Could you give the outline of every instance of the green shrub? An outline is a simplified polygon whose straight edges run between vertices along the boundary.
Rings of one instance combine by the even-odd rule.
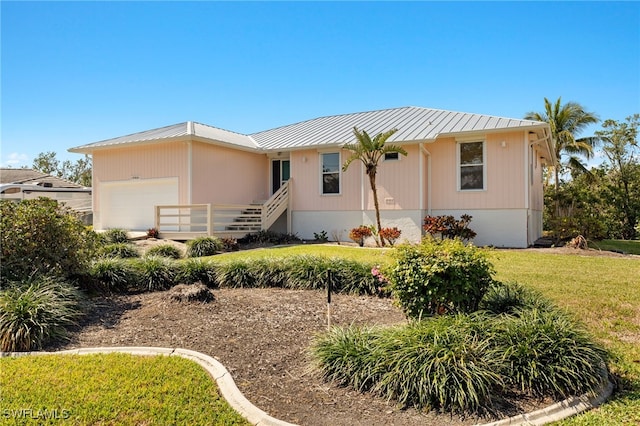
[[[604,368],[607,357],[606,352],[593,342],[587,334],[565,315],[555,309],[540,309],[535,308],[522,310],[515,316],[504,316],[494,328],[494,338],[498,348],[503,355],[506,365],[505,376],[507,384],[536,396],[550,395],[563,398],[572,395],[577,395],[596,390],[601,384],[600,372]]]
[[[314,241],[322,243],[326,243],[328,240],[328,236],[326,231],[324,230],[322,230],[318,233],[314,232]]]
[[[178,265],[176,280],[181,283],[190,284],[200,282],[211,288],[215,288],[219,286],[216,277],[216,265],[197,258],[190,258],[179,262]]]
[[[423,223],[423,229],[433,237],[440,235],[441,239],[448,238],[458,238],[464,240],[468,240],[472,239],[477,235],[476,232],[469,228],[469,224],[473,216],[463,214],[459,220],[456,220],[452,215],[434,216],[425,216]]]
[[[137,260],[134,265],[136,276],[136,285],[139,290],[155,291],[168,289],[176,283],[177,269],[175,262],[173,260],[157,256],[149,256]]]
[[[239,245],[237,239],[233,238],[223,238],[221,239],[223,246],[223,251],[228,252],[238,251],[239,249]]]
[[[528,309],[537,308],[545,310],[553,309],[552,303],[538,292],[517,283],[505,283],[494,281],[486,292],[479,305],[479,309],[487,311],[494,315],[504,314],[515,315],[519,315],[523,309]]]
[[[239,242],[246,244],[288,244],[302,241],[294,234],[280,233],[267,230],[262,230],[255,233],[251,233],[240,239]]]
[[[45,343],[66,338],[66,327],[74,324],[81,313],[80,304],[83,295],[70,284],[50,276],[39,276],[27,281],[15,282],[9,282],[6,287],[0,290],[0,351],[25,351],[40,350]]]
[[[26,200],[16,203],[10,200],[1,200],[0,205],[1,275],[2,280],[25,281],[34,274],[50,274],[70,278],[84,274],[95,252],[96,242],[95,233],[84,226],[82,222],[75,213],[51,199],[41,198],[33,200]]]
[[[379,233],[380,238],[388,242],[390,246],[394,246],[395,242],[400,238],[401,234],[401,230],[396,227],[392,227],[394,228],[382,228]]]
[[[180,249],[173,245],[169,244],[160,244],[150,248],[146,253],[146,255],[157,256],[165,257],[175,259],[179,259],[182,257],[182,253]]]
[[[466,245],[458,239],[447,239],[439,241],[426,237],[419,245],[401,245],[394,252],[395,264],[387,269],[384,274],[389,283],[390,290],[399,303],[406,315],[411,318],[419,318],[423,316],[457,312],[472,312],[477,310],[480,301],[492,282],[493,268],[483,251],[470,244]]]
[[[99,288],[115,292],[124,292],[134,287],[137,280],[136,275],[129,262],[119,258],[104,257],[94,261],[89,269],[89,275],[93,281]]]
[[[200,237],[186,242],[187,249],[186,256],[189,257],[198,257],[211,256],[223,250],[224,246],[222,242],[219,238],[215,237]]]
[[[101,256],[106,257],[127,259],[125,258],[136,258],[140,257],[140,253],[137,248],[133,245],[129,243],[109,243],[100,248],[99,252]]]
[[[502,387],[502,378],[499,373],[502,367],[502,357],[478,329],[478,320],[467,315],[443,316],[386,329],[335,328],[315,340],[311,350],[317,366],[327,379],[351,386],[360,391],[369,390],[387,399],[396,401],[403,406],[438,408],[450,411],[476,411],[491,405],[492,395]]]
[[[120,243],[126,243],[130,242],[127,230],[118,228],[112,228],[105,231],[104,233],[107,243],[115,244]]]
[[[363,225],[358,226],[358,227],[351,229],[349,234],[349,238],[355,242],[362,248],[366,239],[367,238],[373,235],[373,231],[375,228]]]

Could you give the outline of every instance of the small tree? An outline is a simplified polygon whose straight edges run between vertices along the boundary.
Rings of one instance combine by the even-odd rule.
[[[586,137],[578,138],[578,136],[586,127],[599,121],[598,116],[594,113],[586,111],[584,107],[578,103],[574,102],[561,103],[561,96],[553,103],[546,98],[544,98],[545,112],[530,112],[525,115],[525,119],[547,122],[550,126],[552,136],[555,142],[555,154],[559,164],[554,168],[556,192],[559,186],[559,177],[562,165],[561,156],[566,153],[569,157],[566,164],[572,171],[587,172],[586,167],[576,155],[584,155],[588,160],[593,154],[593,148],[599,139],[595,137]]]
[[[609,195],[608,199],[618,214],[619,219],[622,224],[622,237],[628,239],[634,239],[636,235],[636,227],[640,213],[640,148],[638,144],[638,128],[640,124],[640,114],[636,114],[627,118],[624,124],[614,120],[607,120],[602,124],[603,130],[595,132],[603,144],[603,151],[608,161],[610,169],[606,185]]]
[[[376,181],[377,169],[380,161],[388,153],[398,153],[406,156],[407,152],[402,147],[395,145],[385,145],[385,143],[393,134],[397,132],[395,128],[385,132],[379,133],[372,138],[363,130],[361,131],[354,127],[353,132],[358,142],[344,145],[344,149],[351,151],[351,155],[345,162],[343,166],[343,171],[346,171],[351,163],[356,160],[361,161],[365,167],[365,173],[368,177],[373,195],[376,218],[377,231],[380,232],[382,228],[380,219],[379,204],[377,193]],[[381,245],[384,246],[384,239],[381,239]]]
[[[67,159],[61,163],[57,158],[56,153],[51,151],[39,153],[33,162],[32,168],[43,173],[62,178],[86,187],[92,186],[92,162],[89,156],[79,159],[74,163]]]

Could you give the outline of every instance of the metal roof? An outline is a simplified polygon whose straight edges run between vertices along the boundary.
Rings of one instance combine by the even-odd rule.
[[[403,107],[388,109],[321,117],[248,135],[238,133],[194,122],[187,122],[97,142],[70,149],[71,152],[89,153],[94,149],[191,137],[201,138],[205,142],[229,144],[240,148],[270,151],[310,147],[333,146],[354,142],[353,127],[365,130],[371,135],[397,128],[397,132],[388,139],[389,142],[431,141],[440,136],[478,132],[547,127],[546,123],[535,121],[417,107]]]
[[[250,136],[237,133],[195,122],[188,121],[170,126],[139,132],[123,136],[100,141],[76,147],[68,150],[72,152],[90,152],[98,148],[113,147],[117,146],[128,145],[190,137],[197,137],[220,143],[255,149],[259,148]]]
[[[0,184],[31,184],[35,185],[40,184],[50,184],[54,187],[59,188],[81,188],[82,186],[64,179],[53,176],[31,169],[26,169],[0,168]]]
[[[476,114],[415,107],[404,107],[389,109],[322,117],[252,134],[253,139],[264,149],[268,150],[297,148],[327,145],[339,145],[356,141],[352,131],[354,126],[361,130],[365,130],[371,135],[397,128],[397,132],[388,139],[389,142],[401,142],[434,140],[439,136],[469,133],[546,126],[546,123],[528,120],[507,118]]]

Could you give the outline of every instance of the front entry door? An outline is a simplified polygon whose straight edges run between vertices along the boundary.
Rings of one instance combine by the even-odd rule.
[[[285,160],[276,159],[272,161],[272,194],[276,192],[281,186],[285,182],[289,180],[290,176],[290,160]]]

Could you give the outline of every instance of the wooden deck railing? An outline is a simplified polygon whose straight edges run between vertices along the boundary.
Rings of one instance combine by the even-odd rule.
[[[155,226],[162,238],[181,240],[191,239],[204,236],[234,237],[238,238],[252,232],[269,229],[283,212],[287,210],[290,198],[289,194],[290,182],[285,182],[273,196],[263,204],[201,204],[179,205],[161,205],[155,206]]]

